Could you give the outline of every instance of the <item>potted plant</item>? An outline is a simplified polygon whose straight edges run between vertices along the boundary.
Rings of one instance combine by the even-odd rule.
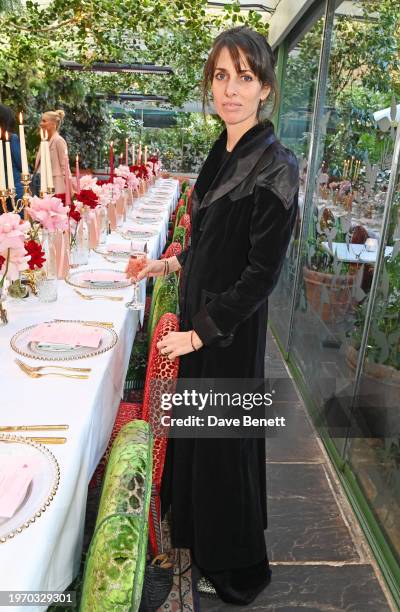
[[[303,268],[303,275],[307,301],[310,307],[314,311],[326,322],[335,322],[344,318],[349,312],[353,311],[356,303],[355,295],[358,277],[358,266],[338,261],[337,257],[332,255],[324,248],[322,243],[334,240],[348,244],[351,240],[350,222],[347,218],[344,222],[335,219],[329,208],[325,208],[319,220],[315,225],[316,235],[310,236],[307,242],[307,261]]]

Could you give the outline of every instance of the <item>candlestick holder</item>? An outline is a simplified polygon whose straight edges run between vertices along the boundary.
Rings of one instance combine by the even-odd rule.
[[[52,188],[48,188],[47,192],[48,194],[49,195],[53,197],[55,194],[55,189],[53,186]]]
[[[0,191],[0,200],[2,208],[4,213],[8,213],[7,204],[8,191],[7,189],[3,189],[1,190]]]
[[[16,192],[15,188],[13,188],[8,190],[8,197],[10,198],[12,211],[19,214],[20,210],[18,206],[18,202],[16,200]]]
[[[29,206],[29,201],[31,194],[30,187],[31,179],[31,175],[28,173],[22,173],[21,176],[21,181],[24,190],[23,195],[21,199],[21,203],[24,209]]]

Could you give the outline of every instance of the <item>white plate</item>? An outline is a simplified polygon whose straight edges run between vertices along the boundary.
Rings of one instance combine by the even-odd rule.
[[[131,279],[123,278],[121,276],[121,280],[114,281],[100,280],[96,281],[84,280],[88,273],[97,272],[116,272],[122,275],[124,275],[123,271],[119,270],[109,270],[111,269],[103,269],[78,270],[71,272],[66,279],[66,282],[71,285],[81,288],[92,289],[119,289],[131,286]]]
[[[59,485],[60,471],[57,460],[48,448],[19,436],[0,434],[0,463],[3,455],[22,455],[34,459],[37,464],[37,470],[28,488],[24,500],[11,518],[0,518],[0,543],[4,543],[11,539],[37,520],[47,508],[53,499]]]
[[[47,349],[40,347],[40,343],[28,341],[33,330],[38,324],[21,329],[11,339],[10,344],[12,349],[20,355],[33,359],[37,359],[47,361],[67,361],[92,357],[103,353],[111,349],[118,342],[118,335],[113,329],[99,325],[98,326],[102,331],[102,336],[98,347],[83,347],[83,346],[63,348],[59,346],[54,348],[50,344]],[[70,321],[60,321],[56,324],[66,326],[85,322],[72,320]]]

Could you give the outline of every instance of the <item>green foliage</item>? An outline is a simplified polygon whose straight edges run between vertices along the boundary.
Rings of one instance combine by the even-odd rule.
[[[84,0],[54,0],[44,7],[30,0],[21,7],[9,0],[0,4],[0,101],[18,110],[29,111],[30,138],[34,141],[38,118],[41,112],[56,107],[65,108],[68,118],[64,132],[69,131],[73,154],[77,149],[78,141],[84,165],[95,165],[100,142],[109,137],[107,127],[110,121],[105,105],[92,97],[95,92],[139,91],[167,96],[172,105],[179,106],[184,102],[198,98],[203,66],[215,35],[221,30],[233,25],[246,24],[266,34],[269,27],[254,10],[242,15],[238,1],[228,6],[217,15],[206,12],[207,0]],[[85,72],[68,76],[59,66],[60,59],[71,59],[88,65],[93,61],[147,62],[171,66],[175,74],[168,76],[123,73],[107,75]],[[195,136],[199,142],[195,143],[196,156],[204,141],[210,141],[208,127],[201,128],[205,135],[199,135],[195,120],[181,126],[187,130],[184,146]],[[177,131],[174,136],[164,143],[166,156],[182,151],[182,133]]]
[[[368,342],[368,360],[377,363],[388,365],[400,370],[400,255],[393,257],[385,263],[374,306],[372,321]],[[352,342],[356,349],[360,348],[362,334],[365,324],[365,319],[368,303],[366,299],[357,309],[355,327],[351,337]]]
[[[128,381],[134,380],[139,381],[144,380],[146,375],[147,361],[147,343],[146,339],[139,340],[141,339],[136,338],[133,346],[129,363],[126,379]]]
[[[343,222],[339,219],[327,218],[325,221],[322,216],[318,221],[315,217],[311,226],[314,230],[307,240],[305,254],[308,267],[313,270],[337,276],[349,273],[349,264],[347,263],[338,261],[337,256],[332,256],[322,245],[323,242],[334,242],[350,243],[351,234],[350,223]]]
[[[330,165],[332,173],[339,173],[345,159],[352,155],[365,159],[367,155],[371,163],[380,161],[389,137],[378,131],[371,113],[390,105],[392,94],[398,97],[400,93],[400,6],[397,0],[384,0],[380,2],[374,1],[360,4],[364,19],[355,19],[350,16],[336,15],[330,56],[325,116],[327,128],[324,145],[324,159]],[[308,141],[320,52],[323,23],[322,17],[298,44],[298,48],[289,56],[282,99],[282,129],[288,143],[298,155],[307,155]]]

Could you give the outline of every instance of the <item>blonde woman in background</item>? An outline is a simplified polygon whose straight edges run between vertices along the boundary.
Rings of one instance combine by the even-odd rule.
[[[55,194],[65,194],[65,153],[68,148],[66,142],[63,137],[59,134],[59,130],[65,115],[64,110],[57,110],[53,111],[43,112],[40,123],[40,128],[48,132],[51,165]],[[40,174],[41,154],[39,149],[35,164],[35,171],[38,181]]]

